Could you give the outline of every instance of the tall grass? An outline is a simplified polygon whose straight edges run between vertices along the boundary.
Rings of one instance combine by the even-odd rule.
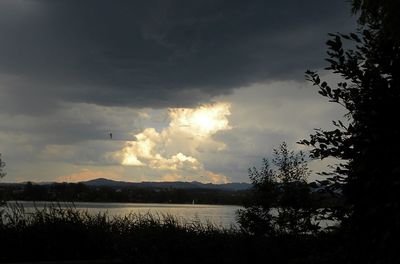
[[[252,236],[236,228],[225,228],[209,222],[204,223],[199,220],[188,222],[167,214],[130,214],[122,216],[111,216],[106,213],[91,214],[86,211],[76,209],[73,204],[53,205],[27,212],[21,204],[10,204],[3,208],[0,217],[0,262],[23,262],[62,260],[115,260],[128,263],[249,263],[261,260],[271,263],[328,263],[323,251],[332,245],[332,239],[325,237],[277,237],[273,238]]]
[[[200,219],[196,219],[192,221],[188,221],[178,218],[171,214],[157,213],[131,213],[119,216],[113,215],[112,217],[105,212],[100,212],[96,214],[90,213],[86,210],[78,210],[73,203],[52,203],[40,208],[34,207],[34,211],[26,211],[23,205],[18,203],[9,203],[0,212],[0,216],[1,220],[0,225],[2,229],[21,229],[39,225],[55,225],[59,224],[79,226],[87,228],[100,228],[103,230],[110,230],[117,233],[124,234],[134,231],[145,229],[171,229],[200,234],[220,233],[227,234],[233,234],[240,231],[234,227],[227,228],[221,225],[218,225],[210,221],[200,221]]]
[[[188,222],[168,214],[137,214],[133,213],[122,216],[111,216],[106,213],[91,214],[84,210],[77,210],[73,204],[52,204],[40,209],[36,208],[29,212],[20,204],[9,204],[1,211],[0,232],[0,245],[4,253],[0,255],[0,261],[31,260],[76,259],[101,259],[108,258],[133,259],[140,260],[145,262],[149,260],[156,261],[160,255],[163,259],[175,255],[185,256],[185,250],[202,241],[211,237],[218,240],[236,236],[239,231],[233,228],[224,228],[209,222],[204,223],[199,220]],[[198,244],[197,250],[205,246]]]

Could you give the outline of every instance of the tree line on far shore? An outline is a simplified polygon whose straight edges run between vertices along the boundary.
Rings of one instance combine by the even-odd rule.
[[[253,198],[253,190],[226,190],[198,188],[185,189],[181,188],[163,188],[141,187],[125,187],[99,186],[91,186],[80,183],[56,183],[40,185],[28,182],[24,184],[10,184],[0,186],[1,192],[0,200],[11,201],[43,201],[76,202],[109,202],[132,203],[154,203],[199,204],[234,205],[244,205],[249,203]],[[318,192],[316,184],[306,184],[304,187],[310,190],[317,190],[313,194],[313,198],[320,207],[333,206],[341,201],[324,192]]]

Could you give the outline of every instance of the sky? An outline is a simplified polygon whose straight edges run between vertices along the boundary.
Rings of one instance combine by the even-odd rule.
[[[337,105],[328,103],[304,77],[306,69],[318,70],[325,79],[334,84],[339,78],[323,70],[326,65],[326,41],[330,32],[352,33],[355,27],[355,17],[351,15],[349,3],[345,1],[311,0],[298,1],[242,0],[148,0],[144,1],[78,0],[0,0],[0,152],[5,163],[7,175],[2,181],[9,182],[33,181],[38,182],[59,181],[76,182],[99,178],[138,182],[143,181],[194,181],[218,183],[231,182],[248,182],[248,168],[261,165],[263,158],[271,158],[272,150],[285,141],[295,151],[308,149],[295,143],[309,136],[315,128],[332,128],[331,120],[341,119],[345,111]],[[313,172],[311,179],[318,177],[315,173],[324,169],[326,162],[313,161],[309,164]]]

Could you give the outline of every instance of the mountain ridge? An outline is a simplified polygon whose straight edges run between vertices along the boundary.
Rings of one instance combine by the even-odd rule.
[[[153,181],[134,182],[120,181],[104,178],[97,178],[92,180],[76,182],[78,183],[93,187],[101,187],[124,188],[130,187],[143,188],[163,188],[186,189],[196,189],[219,190],[225,190],[234,191],[245,190],[250,189],[252,185],[250,183],[240,182],[226,183],[222,184],[204,183],[199,182],[195,181],[190,182],[178,181],[152,182]],[[66,183],[64,182],[31,182],[32,184],[46,186],[46,185],[59,184]],[[0,183],[0,186],[19,185],[26,185],[29,181],[25,182],[15,183]]]
[[[93,186],[126,187],[133,187],[156,188],[165,188],[188,189],[211,189],[234,190],[245,190],[251,188],[252,184],[242,182],[232,183],[219,184],[207,183],[203,183],[195,181],[189,182],[178,181],[158,182],[145,181],[143,182],[135,182],[117,181],[109,179],[103,178],[99,178],[91,180],[79,182],[89,186]]]

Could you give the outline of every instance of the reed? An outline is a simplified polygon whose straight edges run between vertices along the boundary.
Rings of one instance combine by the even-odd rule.
[[[210,222],[205,223],[198,220],[188,222],[168,214],[130,214],[122,216],[111,216],[106,213],[90,214],[86,211],[78,209],[72,204],[53,204],[40,209],[38,208],[28,212],[21,204],[11,204],[2,208],[0,215],[0,262],[25,262],[44,261],[91,260],[95,259],[131,263],[250,263],[259,260],[268,260],[268,263],[304,263],[321,263],[325,258],[324,252],[329,252],[328,256],[334,253],[327,247],[333,247],[336,240],[328,237],[257,237],[235,227],[225,228]]]

